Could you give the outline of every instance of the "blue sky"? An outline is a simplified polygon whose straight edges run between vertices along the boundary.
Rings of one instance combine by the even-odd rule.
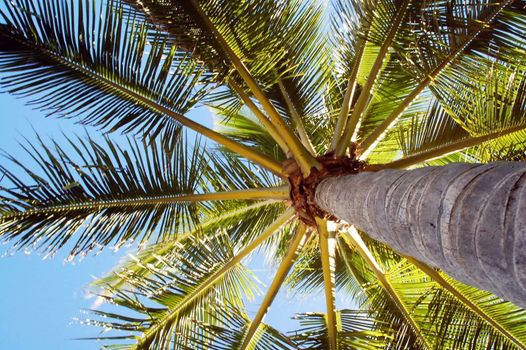
[[[63,250],[52,259],[42,260],[42,255],[20,251],[13,255],[9,254],[7,247],[0,248],[0,281],[0,349],[20,350],[39,349],[74,349],[78,350],[99,348],[101,344],[90,341],[72,340],[76,338],[96,336],[98,328],[82,325],[74,319],[82,319],[88,317],[79,310],[89,308],[95,299],[87,299],[85,287],[95,277],[100,277],[119,261],[127,253],[125,249],[115,253],[109,249],[97,256],[89,255],[81,261],[64,262],[68,255],[67,250]],[[21,101],[6,94],[0,94],[0,148],[22,160],[27,157],[17,144],[25,137],[32,138],[36,129],[41,136],[60,139],[63,132],[67,134],[75,133],[82,134],[86,131],[69,120],[43,117],[42,113],[32,110]],[[295,313],[303,311],[321,311],[325,309],[323,295],[317,295],[312,298],[292,298],[286,291],[282,289],[265,321],[283,330],[293,330],[297,324],[289,318]],[[258,277],[265,285],[269,285],[272,277],[271,270],[262,262],[263,257],[255,255],[251,264],[257,271]],[[250,316],[254,316],[258,308],[260,298],[247,307]],[[89,126],[86,130],[91,134],[101,134]],[[340,301],[341,306],[345,307],[349,303]],[[205,124],[210,125],[212,120],[208,119]]]

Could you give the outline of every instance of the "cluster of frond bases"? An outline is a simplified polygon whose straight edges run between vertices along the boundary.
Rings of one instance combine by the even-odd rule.
[[[35,247],[51,253],[72,243],[72,256],[132,241],[143,244],[141,252],[95,284],[109,308],[92,310],[97,317],[87,323],[124,333],[99,335],[113,349],[495,349],[526,348],[526,311],[490,293],[463,284],[410,257],[404,257],[319,208],[315,197],[317,184],[329,177],[386,169],[446,164],[457,161],[481,162],[524,159],[526,119],[526,17],[523,1],[475,1],[345,0],[323,1],[217,0],[3,0],[0,6],[0,57],[1,89],[26,99],[48,114],[75,118],[108,131],[127,131],[141,139],[119,146],[114,141],[67,137],[65,145],[40,139],[25,147],[36,165],[31,167],[14,158],[0,167],[6,184],[0,195],[0,238],[22,248]],[[300,294],[325,291],[327,311],[296,316],[304,328],[286,335],[262,321],[283,284]],[[245,259],[259,250],[279,264],[255,317],[248,317],[244,305],[259,290]],[[198,122],[202,106],[212,109],[222,122],[215,131]],[[335,290],[351,296],[361,310],[335,309]],[[183,126],[213,141],[205,146],[182,133]]]

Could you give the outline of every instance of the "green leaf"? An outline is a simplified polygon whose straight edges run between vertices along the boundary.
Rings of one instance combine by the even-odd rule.
[[[202,322],[208,322],[215,317],[222,320],[216,315],[222,311],[214,305],[216,300],[238,307],[242,307],[242,296],[251,298],[257,289],[254,281],[242,265],[237,264],[226,271],[209,286],[207,281],[234,257],[235,252],[233,243],[226,234],[220,231],[215,234],[205,238],[192,237],[174,247],[173,255],[170,261],[158,256],[157,259],[162,260],[162,268],[155,268],[156,263],[145,265],[151,272],[146,276],[125,269],[119,273],[126,277],[128,284],[133,288],[117,290],[109,286],[100,291],[101,298],[110,303],[119,305],[122,313],[127,308],[125,315],[96,310],[95,314],[103,318],[91,321],[92,324],[114,330],[128,332],[124,337],[137,340],[137,344],[129,345],[129,349],[163,349],[170,345],[176,348],[187,345],[187,337],[192,335]],[[131,318],[126,316],[131,310],[137,317]],[[103,335],[99,339],[106,340]],[[138,335],[133,334],[140,331]]]
[[[203,207],[191,202],[176,201],[178,195],[197,193],[204,176],[207,158],[198,141],[192,148],[187,142],[178,143],[171,152],[161,148],[162,141],[148,144],[129,141],[128,148],[120,148],[108,138],[100,144],[89,138],[67,138],[69,150],[52,141],[50,146],[44,140],[37,138],[39,145],[28,143],[24,148],[40,170],[34,170],[14,157],[6,156],[14,170],[10,170],[3,164],[0,169],[5,177],[11,184],[1,188],[0,202],[4,210],[0,219],[0,234],[3,241],[13,240],[17,248],[30,247],[45,248],[49,253],[53,253],[71,239],[76,241],[71,255],[105,247],[112,242],[118,246],[134,240],[146,241],[150,239],[159,241],[199,222]]]
[[[165,109],[178,114],[187,113],[207,92],[213,76],[205,72],[204,67],[170,44],[160,32],[150,36],[147,26],[138,19],[125,17],[119,1],[113,1],[98,10],[94,2],[91,6],[82,0],[67,5],[61,0],[40,0],[32,2],[16,0],[4,1],[7,12],[0,12],[0,50],[0,72],[7,74],[0,82],[2,90],[24,98],[31,98],[29,103],[47,113],[69,118],[80,117],[83,123],[98,126],[110,131],[120,130],[150,137],[161,135],[167,140],[176,139],[180,131],[180,123],[163,113]]]
[[[350,310],[346,309],[336,311],[336,315],[339,327],[338,334],[338,345],[337,349],[362,349],[367,350],[388,349],[393,336],[394,330],[390,329],[387,325],[383,329],[377,326],[383,322],[376,318],[374,312],[363,310]],[[306,313],[297,315],[293,318],[300,321],[301,328],[292,332],[291,339],[297,343],[300,349],[318,349],[320,350],[328,348],[327,335],[326,315],[318,313]]]

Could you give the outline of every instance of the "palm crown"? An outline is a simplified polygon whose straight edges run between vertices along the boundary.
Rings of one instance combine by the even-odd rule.
[[[1,170],[12,185],[1,189],[0,238],[13,241],[15,247],[36,247],[50,254],[73,240],[72,256],[137,240],[142,248],[137,255],[94,284],[101,298],[119,307],[110,311],[93,310],[97,326],[126,332],[122,335],[103,337],[116,348],[159,349],[293,349],[399,349],[493,349],[526,348],[526,313],[520,308],[488,292],[458,282],[441,271],[395,251],[325,212],[314,201],[315,186],[327,177],[393,168],[524,159],[526,118],[526,14],[524,1],[417,1],[403,0],[323,1],[217,0],[37,0],[5,0],[0,10],[0,67],[3,90],[25,98],[48,114],[75,118],[106,131],[124,131],[133,136],[126,145],[116,145],[109,136],[101,143],[89,138],[69,137],[67,146],[38,140],[25,146],[39,167],[37,171],[13,157]],[[297,315],[303,328],[286,335],[261,322],[282,284],[301,294],[325,290],[327,312]],[[276,274],[254,319],[247,317],[244,304],[258,289],[244,261],[258,248],[277,263]],[[220,124],[214,131],[188,115],[190,110],[205,106],[213,110]],[[351,295],[360,309],[335,310],[335,289]],[[196,138],[182,131],[186,127],[212,141]]]

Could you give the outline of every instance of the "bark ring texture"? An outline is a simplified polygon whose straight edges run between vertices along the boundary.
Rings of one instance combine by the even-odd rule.
[[[437,167],[428,167],[411,170],[386,170],[329,178],[321,182],[316,189],[316,202],[324,210],[364,231],[373,238],[387,244],[397,251],[440,269],[462,282],[491,292],[526,309],[526,162],[498,162],[483,165],[477,164],[458,163]]]

